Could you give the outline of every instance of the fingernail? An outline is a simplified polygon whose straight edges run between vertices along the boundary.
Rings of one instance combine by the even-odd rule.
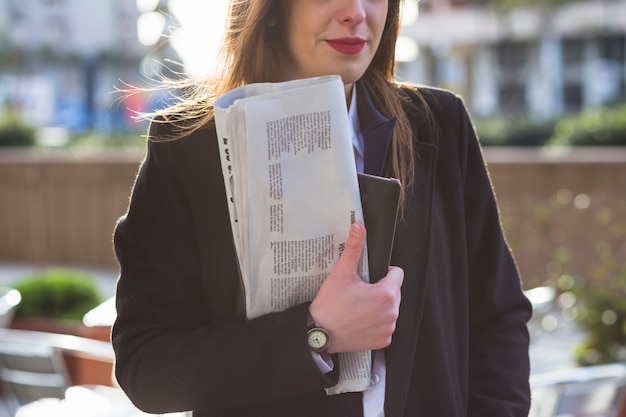
[[[364,230],[364,226],[359,222],[354,222],[351,226],[350,234],[351,232],[352,236],[357,237],[357,238],[362,236]]]

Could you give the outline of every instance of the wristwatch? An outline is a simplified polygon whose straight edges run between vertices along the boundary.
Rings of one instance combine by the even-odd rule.
[[[309,347],[311,351],[318,353],[324,352],[328,349],[330,342],[329,334],[326,330],[316,324],[307,331],[307,342]]]

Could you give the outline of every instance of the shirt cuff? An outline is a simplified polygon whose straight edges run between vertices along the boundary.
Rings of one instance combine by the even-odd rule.
[[[311,356],[320,371],[324,374],[331,372],[334,368],[334,363],[332,359],[331,355],[326,352],[318,353],[310,351]],[[315,323],[309,311],[307,321],[307,327],[309,327]]]
[[[310,352],[313,360],[319,369],[324,375],[330,372],[334,369],[334,364],[332,358],[328,353],[324,352],[322,353]]]

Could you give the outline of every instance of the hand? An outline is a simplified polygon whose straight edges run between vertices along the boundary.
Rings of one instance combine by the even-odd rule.
[[[401,295],[400,291],[405,271],[398,267],[390,267],[388,273],[384,278],[373,284],[363,282],[356,271],[366,238],[366,232],[362,223],[354,223],[351,228],[345,249],[333,271],[328,275],[310,306],[310,313],[315,322],[328,331],[330,336],[329,353],[383,349],[390,344],[398,316]]]

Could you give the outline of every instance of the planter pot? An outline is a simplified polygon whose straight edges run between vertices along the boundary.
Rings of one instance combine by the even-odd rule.
[[[109,386],[113,386],[113,358],[94,353],[88,349],[75,348],[69,349],[60,346],[69,376],[73,385],[95,384]],[[17,318],[12,321],[10,328],[13,329],[47,333],[55,335],[68,335],[80,337],[85,346],[94,345],[94,341],[110,343],[110,327],[88,327],[80,322],[63,321],[41,318]]]

